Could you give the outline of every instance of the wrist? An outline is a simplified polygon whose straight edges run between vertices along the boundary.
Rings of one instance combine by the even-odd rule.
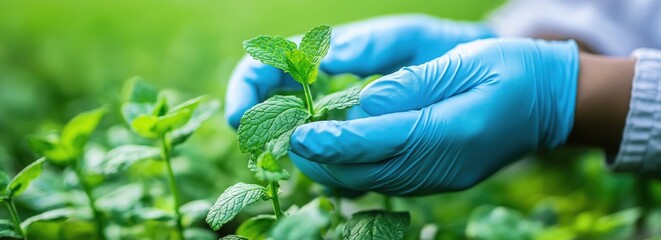
[[[616,151],[619,147],[631,96],[631,89],[634,72],[635,60],[631,58],[614,58],[582,53],[580,57],[580,66],[577,90],[574,126],[569,139],[569,143],[574,144],[595,146],[600,147],[611,153]]]

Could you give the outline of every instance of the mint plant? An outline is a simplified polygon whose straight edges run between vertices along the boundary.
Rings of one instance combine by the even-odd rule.
[[[206,96],[202,96],[191,99],[170,108],[166,97],[155,88],[139,77],[135,77],[126,84],[125,91],[125,99],[121,110],[126,121],[134,132],[144,138],[156,140],[158,147],[141,145],[123,145],[111,150],[107,155],[107,160],[103,167],[103,172],[107,174],[114,174],[125,170],[133,164],[146,159],[160,159],[165,162],[169,185],[173,201],[174,220],[179,239],[185,239],[184,232],[183,216],[180,209],[182,206],[180,194],[172,165],[172,156],[174,147],[183,143],[206,121],[210,119],[219,109],[220,103],[215,100],[211,100]]]
[[[290,179],[290,173],[281,166],[279,160],[287,154],[289,147],[289,138],[297,126],[308,122],[327,119],[330,112],[349,108],[359,103],[360,84],[347,84],[339,91],[328,91],[315,102],[311,86],[320,76],[319,67],[330,46],[331,27],[323,25],[314,28],[304,34],[299,44],[280,36],[258,36],[243,43],[246,52],[255,59],[282,70],[302,85],[303,99],[293,95],[276,95],[246,111],[241,120],[237,132],[240,151],[250,154],[248,168],[255,174],[255,178],[267,185],[237,183],[223,192],[211,209],[205,221],[216,231],[232,219],[246,206],[261,200],[272,200],[274,215],[260,215],[247,220],[239,228],[236,235],[227,236],[227,239],[240,239],[244,237],[251,239],[313,239],[320,238],[328,229],[332,220],[340,221],[344,218],[328,199],[321,197],[309,203],[299,210],[295,209],[284,215],[279,202],[279,181]],[[346,228],[355,231],[347,231],[352,236],[373,236],[368,233],[361,235],[364,230],[359,224],[370,224],[381,227],[392,227],[385,222],[397,223],[398,234],[389,235],[403,239],[403,232],[408,225],[408,213],[394,214],[384,213],[370,219],[347,223]],[[332,89],[332,84],[324,83],[323,88]],[[339,222],[332,226],[343,226]],[[354,83],[351,79],[345,82]],[[322,78],[329,78],[322,74]]]
[[[98,239],[105,239],[104,229],[105,227],[105,220],[101,211],[96,207],[92,184],[87,179],[87,171],[84,159],[84,150],[89,138],[106,113],[106,108],[101,108],[81,113],[76,116],[67,123],[62,130],[61,134],[53,133],[45,135],[31,136],[28,140],[31,147],[37,152],[45,157],[49,162],[59,165],[68,167],[73,170],[86,196],[90,208],[96,224],[96,231]]]
[[[27,166],[21,171],[11,180],[9,178],[4,172],[0,172],[0,189],[5,189],[0,194],[0,203],[5,203],[11,217],[12,222],[0,218],[0,237],[22,238],[27,240],[26,228],[22,227],[20,216],[15,204],[14,198],[21,194],[29,185],[31,181],[38,177],[42,171],[45,158],[41,158]],[[31,224],[25,224],[25,227],[29,226]]]

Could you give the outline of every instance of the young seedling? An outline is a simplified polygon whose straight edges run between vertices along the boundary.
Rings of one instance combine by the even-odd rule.
[[[70,167],[75,173],[84,191],[95,220],[97,236],[101,240],[105,239],[104,229],[105,227],[105,220],[103,215],[97,208],[95,204],[95,199],[92,193],[93,188],[87,180],[85,171],[84,150],[90,136],[106,113],[105,107],[82,113],[76,116],[67,123],[60,134],[51,134],[43,136],[33,136],[28,139],[30,145],[35,151],[44,156],[49,161],[56,164]]]
[[[290,175],[279,163],[279,159],[287,154],[290,136],[296,127],[305,123],[327,118],[330,111],[349,108],[359,103],[360,86],[353,87],[354,84],[346,84],[349,88],[327,94],[315,102],[310,85],[316,81],[319,75],[319,67],[330,46],[331,27],[327,26],[318,26],[304,34],[299,45],[285,38],[278,36],[259,36],[244,42],[244,47],[247,53],[261,62],[278,68],[291,75],[293,79],[301,84],[303,89],[303,100],[295,96],[276,95],[249,109],[242,118],[237,132],[240,151],[251,154],[248,167],[259,181],[267,183],[266,187],[255,184],[237,183],[225,191],[218,199],[207,216],[207,221],[213,229],[217,230],[239,213],[246,206],[260,200],[272,200],[274,215],[261,215],[250,219],[242,224],[237,231],[239,235],[253,239],[264,239],[269,235],[276,239],[299,239],[318,238],[331,223],[331,212],[338,212],[326,198],[320,198],[308,204],[285,219],[279,203],[279,181],[288,179]],[[353,83],[356,78],[348,77],[346,83]],[[325,84],[323,88],[332,89],[332,84]],[[392,217],[385,214],[378,219]]]
[[[218,101],[208,101],[208,97],[204,96],[194,98],[170,108],[166,98],[153,87],[137,76],[128,82],[126,89],[126,97],[125,102],[122,106],[122,112],[126,121],[134,132],[147,139],[154,139],[158,141],[159,148],[139,145],[124,145],[112,150],[108,153],[107,160],[104,165],[104,172],[109,175],[126,169],[135,163],[145,159],[161,159],[165,161],[170,189],[173,199],[173,210],[175,214],[175,222],[179,239],[185,239],[183,219],[180,209],[182,205],[180,196],[172,165],[172,153],[173,147],[184,142],[206,121],[211,118],[218,109],[220,105]]]
[[[5,189],[0,194],[0,203],[4,202],[11,216],[13,223],[6,220],[0,219],[0,238],[3,237],[20,238],[27,239],[27,233],[21,226],[21,219],[14,202],[14,198],[21,194],[29,185],[31,181],[38,177],[41,173],[43,168],[44,158],[41,158],[26,167],[21,171],[12,179],[10,181],[5,173],[0,172],[0,189]]]

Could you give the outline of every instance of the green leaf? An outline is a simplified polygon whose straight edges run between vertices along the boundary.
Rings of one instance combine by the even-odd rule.
[[[530,239],[542,228],[541,223],[529,221],[520,212],[503,207],[485,206],[481,206],[472,211],[468,220],[468,224],[466,228],[466,236],[472,239]]]
[[[274,239],[321,239],[321,234],[330,224],[330,220],[331,212],[325,207],[327,200],[320,200],[326,198],[320,197],[308,203],[298,211],[289,216],[278,221],[271,231],[270,236]]]
[[[270,152],[266,151],[261,154],[257,159],[257,172],[255,176],[258,180],[270,182],[282,180],[286,180],[290,178],[290,174],[284,169],[283,169],[279,163]]]
[[[104,175],[113,175],[124,171],[134,164],[140,161],[150,159],[161,159],[161,150],[155,147],[139,145],[123,145],[109,151],[106,155],[106,160],[103,162],[101,171],[102,171]]]
[[[186,109],[192,112],[194,112],[196,108],[200,105],[201,102],[205,101],[210,97],[206,96],[200,96],[195,98],[186,101],[174,107],[169,111],[174,112],[179,111],[185,109]]]
[[[354,106],[360,103],[359,100],[360,88],[354,87],[338,92],[333,93],[325,96],[319,100],[315,104],[315,111],[319,112],[338,109],[343,109]]]
[[[159,117],[164,115],[169,111],[168,107],[169,108],[166,97],[164,96],[159,96],[158,100],[154,106],[153,104],[153,108],[151,112],[151,115],[157,116]]]
[[[343,238],[348,240],[359,239],[403,239],[406,231],[410,223],[410,216],[408,212],[388,212],[376,210],[371,211],[366,211],[353,214],[352,218],[346,222],[343,231]]]
[[[331,33],[332,30],[330,26],[325,25],[321,25],[316,27],[305,33],[301,41],[299,49],[310,59],[312,64],[318,68],[321,61],[326,55],[328,51],[330,45]]]
[[[290,138],[295,129],[295,128],[292,129],[282,134],[278,137],[274,139],[273,139],[266,144],[266,151],[267,151],[271,152],[276,160],[279,159],[288,153],[290,145]]]
[[[16,225],[12,222],[7,220],[1,219],[0,220],[0,238],[23,238],[16,230]]]
[[[36,135],[28,136],[27,140],[29,147],[39,154],[45,156],[49,161],[60,164],[65,164],[70,161],[74,160],[76,157],[69,151],[61,146],[59,142],[60,140],[58,134],[50,134],[46,135]]]
[[[38,177],[41,173],[43,169],[43,163],[45,162],[45,158],[40,158],[27,166],[14,177],[8,184],[5,191],[5,194],[10,197],[17,196],[23,192],[29,186],[30,182]]]
[[[243,46],[247,53],[255,59],[260,61],[265,64],[273,66],[287,72],[290,70],[286,60],[285,52],[296,49],[296,44],[293,42],[280,36],[259,36],[243,42]]]
[[[248,240],[250,239],[241,236],[235,235],[229,235],[225,236],[219,239],[220,240]]]
[[[159,134],[163,134],[176,128],[183,126],[190,118],[193,112],[186,108],[175,111],[169,111],[166,115],[159,117],[152,129],[155,132]]]
[[[76,116],[67,123],[62,131],[60,142],[61,146],[65,149],[68,149],[73,156],[77,157],[81,156],[84,147],[90,136],[106,113],[106,108],[100,108],[90,111],[81,113]]]
[[[285,52],[287,63],[289,69],[289,73],[293,79],[302,84],[310,84],[317,80],[316,79],[318,74],[318,66],[314,65],[310,59],[305,55],[305,53],[298,49],[295,49],[290,51]]]
[[[238,182],[240,183],[235,184],[224,191],[219,197],[209,212],[206,218],[206,222],[210,225],[213,230],[217,230],[221,228],[223,224],[227,223],[245,207],[261,199],[267,199],[267,194],[266,189],[262,186],[254,184],[249,184]]]
[[[155,108],[154,104],[148,103],[137,103],[130,102],[122,104],[121,110],[125,121],[130,125],[134,122],[134,120],[140,116],[145,115],[153,115],[154,108]]]
[[[44,212],[33,216],[26,219],[21,223],[21,227],[24,232],[28,232],[32,224],[36,222],[46,222],[59,221],[64,220],[70,217],[74,212],[70,209],[64,208],[62,209],[57,209]]]
[[[241,223],[237,229],[236,234],[240,235],[252,240],[266,240],[268,236],[269,231],[276,221],[275,216],[271,215],[258,215],[247,220]]]
[[[303,101],[299,98],[292,96],[282,96],[276,95],[257,105],[248,110],[242,118],[237,132],[238,136],[239,146],[242,152],[253,152],[257,150],[262,149],[267,142],[278,137],[299,125],[304,123],[310,116],[304,108]]]
[[[159,134],[153,130],[155,126],[159,119],[160,118],[152,115],[141,115],[137,117],[130,124],[132,129],[139,135],[146,138],[155,138],[159,137]]]
[[[220,107],[220,102],[217,100],[212,100],[200,104],[194,111],[191,117],[187,123],[181,127],[176,129],[171,132],[170,136],[172,144],[175,145],[180,144],[184,142],[205,122],[210,119],[219,111]]]
[[[123,93],[124,91],[124,102],[145,103],[156,103],[158,96],[158,90],[154,87],[148,83],[140,76],[136,76],[127,81],[127,82],[124,86]]]

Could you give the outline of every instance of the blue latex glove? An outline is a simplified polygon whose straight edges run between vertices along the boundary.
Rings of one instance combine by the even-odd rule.
[[[329,74],[342,73],[352,73],[361,76],[390,73],[402,67],[424,63],[440,56],[458,44],[481,38],[493,37],[492,32],[484,24],[454,22],[421,15],[402,15],[376,18],[333,28],[331,44],[328,54],[321,63],[321,69]],[[300,84],[291,79],[291,77],[280,70],[263,64],[247,56],[241,60],[231,77],[226,96],[225,116],[232,127],[237,128],[241,117],[247,109],[266,99],[270,91],[279,88],[300,88]]]
[[[329,186],[360,191],[373,191],[394,195],[420,195],[460,190],[473,186],[513,161],[532,151],[553,148],[565,142],[572,128],[576,96],[579,61],[577,45],[573,42],[550,42],[525,39],[486,39],[460,45],[443,56],[418,66],[407,67],[377,80],[362,90],[359,104],[371,117],[346,121],[328,121],[309,123],[297,128],[291,138],[291,157],[296,166],[312,179]]]

